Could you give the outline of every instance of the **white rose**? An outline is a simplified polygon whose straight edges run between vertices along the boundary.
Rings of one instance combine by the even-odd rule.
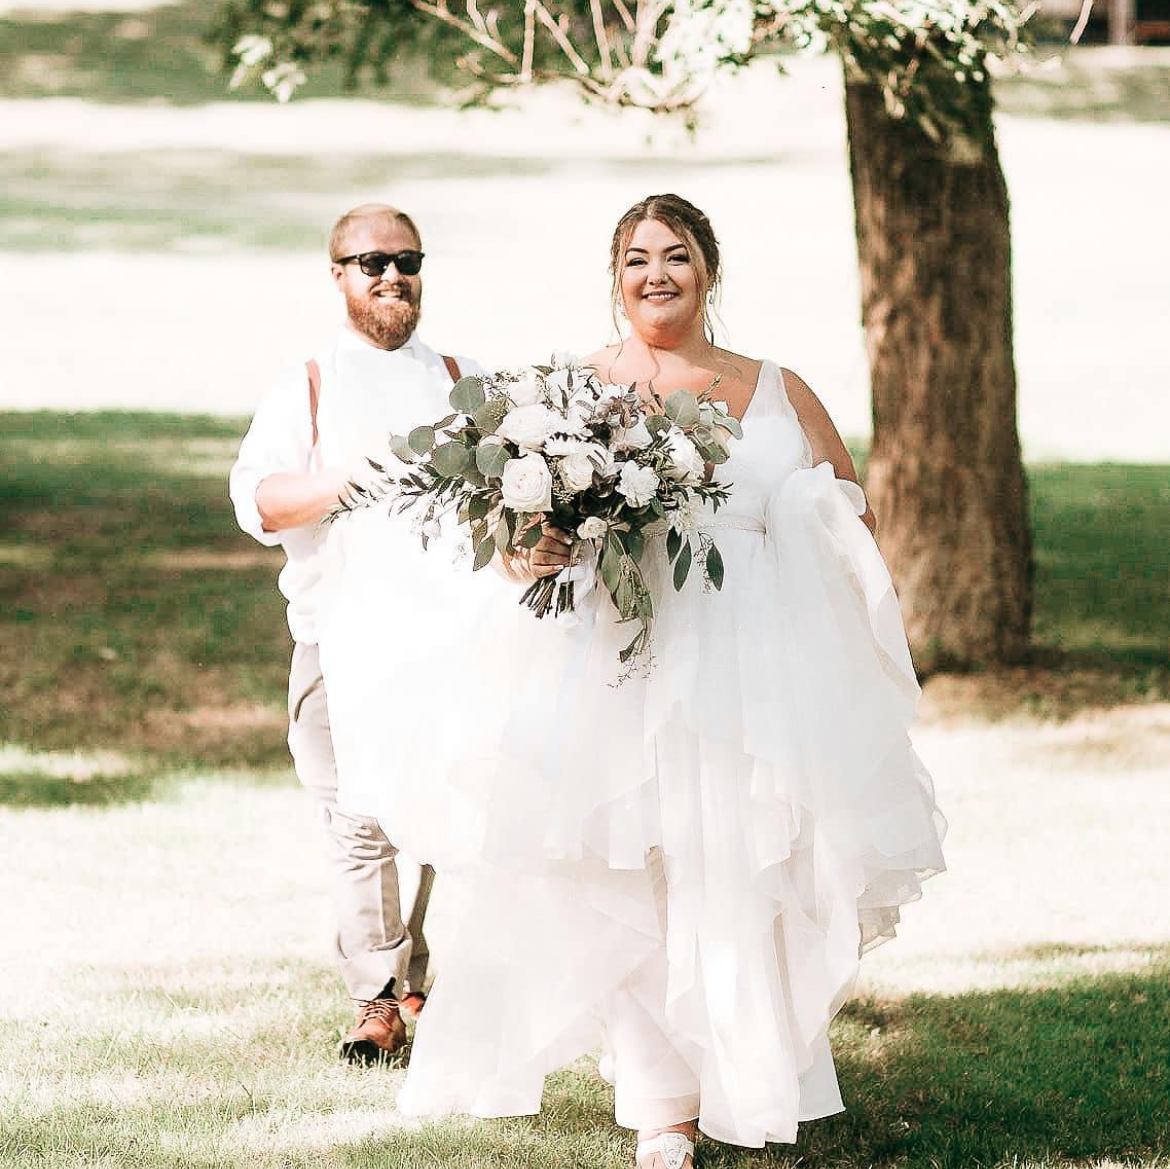
[[[665,472],[668,477],[677,481],[692,484],[701,482],[705,473],[705,462],[694,444],[681,430],[673,429],[668,433],[667,448],[673,465],[667,468]]]
[[[556,351],[552,354],[551,365],[555,368],[567,368],[578,364],[578,357],[569,351]]]
[[[642,418],[635,425],[627,429],[615,428],[613,442],[615,449],[624,450],[640,450],[650,446],[654,439]]]
[[[599,517],[589,517],[577,527],[577,534],[582,540],[603,537],[607,530],[607,523]]]
[[[539,449],[552,432],[558,428],[560,417],[541,403],[515,407],[504,418],[497,429],[497,433],[503,438],[529,449]]]
[[[566,414],[556,427],[558,433],[582,436],[588,433],[586,424],[592,419],[593,413],[590,408],[580,403],[574,402],[569,408]]]
[[[530,406],[538,403],[541,399],[542,393],[540,384],[534,375],[524,377],[520,380],[509,385],[507,391],[508,397],[516,407]]]
[[[552,476],[543,457],[535,453],[528,453],[516,459],[508,460],[505,464],[501,481],[502,500],[505,506],[521,512],[541,512],[550,510],[552,506]]]
[[[649,502],[657,493],[660,481],[658,475],[652,468],[640,466],[632,460],[625,462],[622,466],[620,478],[616,486],[617,491],[623,495],[632,506],[641,506]]]
[[[594,473],[604,469],[608,461],[608,452],[600,445],[590,444],[585,449],[566,455],[560,462],[560,472],[566,486],[574,491],[585,491],[592,486]]]

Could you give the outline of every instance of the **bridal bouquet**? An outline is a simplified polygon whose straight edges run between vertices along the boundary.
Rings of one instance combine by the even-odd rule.
[[[537,545],[545,521],[576,536],[569,569],[536,580],[520,598],[540,618],[552,613],[571,624],[577,604],[600,580],[623,620],[638,620],[639,632],[619,656],[625,664],[649,648],[654,612],[640,565],[650,527],[665,535],[675,589],[681,589],[696,562],[708,585],[720,589],[724,574],[722,558],[710,536],[699,531],[700,505],[707,501],[716,509],[729,495],[726,486],[706,481],[705,464],[726,462],[729,437],[743,437],[740,424],[712,394],[714,384],[698,396],[685,390],[644,402],[633,386],[603,383],[592,368],[557,364],[460,380],[450,391],[451,414],[391,440],[391,450],[410,470],[398,475],[369,460],[383,481],[355,489],[358,506],[393,495],[400,511],[422,507],[418,525],[424,545],[440,531],[439,518],[452,512],[470,535],[475,571],[487,565],[497,553],[508,560]]]

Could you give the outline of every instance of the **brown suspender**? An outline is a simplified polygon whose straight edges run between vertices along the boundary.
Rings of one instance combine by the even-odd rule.
[[[321,459],[319,448],[319,435],[317,418],[320,394],[321,378],[319,363],[314,359],[306,362],[309,390],[309,402],[312,432],[312,449],[316,461],[319,467]],[[457,361],[452,357],[443,355],[442,360],[453,383],[460,380],[461,374]]]

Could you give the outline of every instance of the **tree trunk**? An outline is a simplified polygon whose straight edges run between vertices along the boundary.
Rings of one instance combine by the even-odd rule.
[[[850,80],[845,91],[861,280],[862,309],[872,380],[873,438],[865,486],[878,519],[878,536],[901,598],[911,645],[920,670],[1010,662],[1026,653],[1031,615],[1031,538],[1016,416],[1016,379],[1013,356],[1008,197],[993,134],[989,92],[974,115],[976,133],[948,147],[933,142],[914,121],[889,117],[879,88]]]

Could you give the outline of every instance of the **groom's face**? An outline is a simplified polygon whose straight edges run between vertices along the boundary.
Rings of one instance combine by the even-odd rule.
[[[380,348],[391,350],[401,347],[415,330],[421,313],[422,275],[405,276],[391,263],[380,276],[366,276],[357,261],[345,265],[333,264],[332,270],[335,281],[345,297],[348,315],[355,328]],[[392,255],[402,251],[421,250],[420,243],[408,226],[393,218],[379,217],[359,221],[348,230],[341,256],[378,252]]]

